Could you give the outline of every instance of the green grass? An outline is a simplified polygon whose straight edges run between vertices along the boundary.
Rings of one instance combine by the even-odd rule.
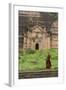
[[[29,71],[42,70],[46,69],[46,59],[48,54],[48,50],[47,49],[39,51],[35,50],[36,51],[30,51],[28,48],[28,50],[20,52],[19,55],[19,70],[25,71]],[[57,69],[58,67],[58,50],[56,49],[49,49],[49,50],[51,57],[51,61],[52,67],[53,69]]]

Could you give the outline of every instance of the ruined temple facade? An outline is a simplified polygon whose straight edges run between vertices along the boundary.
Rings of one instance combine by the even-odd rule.
[[[51,48],[58,48],[58,19],[56,18],[55,20],[52,16],[51,18],[48,13],[44,13],[34,12],[27,12],[29,11],[25,12],[27,11],[23,12],[25,11],[20,11],[19,14],[19,49],[28,49],[29,48],[35,50],[35,49],[38,50],[42,50],[48,48],[48,49]]]

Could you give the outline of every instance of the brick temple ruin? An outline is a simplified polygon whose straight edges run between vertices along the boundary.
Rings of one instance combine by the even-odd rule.
[[[48,48],[58,48],[58,14],[56,13],[39,12],[31,11],[19,11],[19,47],[20,51],[22,49],[27,49],[29,48],[34,50],[37,49],[35,50],[40,50]]]

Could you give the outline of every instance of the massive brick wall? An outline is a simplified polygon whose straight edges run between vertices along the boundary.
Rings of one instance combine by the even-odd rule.
[[[37,46],[39,49],[39,50],[49,48],[58,48],[58,20],[56,20],[58,19],[54,20],[54,16],[53,15],[50,19],[49,15],[52,15],[52,13],[48,14],[48,13],[32,12],[27,12],[29,11],[25,12],[21,11],[19,14],[19,49],[28,49],[26,48],[36,49]],[[41,16],[42,14],[43,16],[44,17]],[[55,15],[57,15],[56,13]],[[51,32],[48,32],[49,31]]]

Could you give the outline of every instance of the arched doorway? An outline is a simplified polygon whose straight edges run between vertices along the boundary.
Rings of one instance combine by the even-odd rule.
[[[37,50],[39,50],[39,45],[40,44],[36,43],[35,48]]]

